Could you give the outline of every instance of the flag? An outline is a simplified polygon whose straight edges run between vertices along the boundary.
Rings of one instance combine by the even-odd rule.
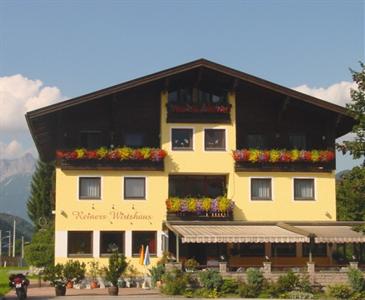
[[[147,244],[144,258],[143,265],[145,265],[146,266],[150,264],[150,256],[149,251],[149,247]]]
[[[140,253],[139,263],[142,265],[144,264],[144,246],[142,245],[141,244]]]

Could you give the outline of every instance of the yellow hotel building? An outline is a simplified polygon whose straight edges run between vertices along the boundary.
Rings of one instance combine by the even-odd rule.
[[[349,132],[354,123],[344,108],[207,60],[201,59],[195,61],[30,112],[25,116],[41,158],[46,161],[56,161],[55,248],[55,262],[64,262],[71,258],[86,261],[97,259],[104,264],[114,247],[138,266],[138,253],[141,246],[149,246],[153,264],[167,251],[179,261],[194,257],[203,266],[214,266],[221,260],[227,261],[229,268],[261,265],[266,256],[276,266],[303,266],[311,257],[315,263],[321,265],[342,264],[341,252],[349,242],[358,256],[362,257],[364,237],[359,233],[352,231],[350,222],[336,222],[335,165],[335,139]]]

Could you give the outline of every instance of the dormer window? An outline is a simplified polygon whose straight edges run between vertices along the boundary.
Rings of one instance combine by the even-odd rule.
[[[306,148],[306,136],[303,134],[290,134],[289,137],[289,144],[291,149],[305,150]]]
[[[95,149],[101,146],[101,131],[93,130],[82,130],[84,131],[80,131],[80,146],[84,148],[91,149]]]
[[[266,139],[264,135],[260,134],[248,134],[247,137],[247,148],[252,149],[264,149],[267,147],[266,143]]]
[[[125,146],[135,148],[144,146],[144,134],[140,133],[126,133],[124,136],[124,144]]]

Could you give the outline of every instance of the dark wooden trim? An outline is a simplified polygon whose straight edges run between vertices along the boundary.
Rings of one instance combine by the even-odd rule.
[[[58,160],[56,164],[59,167],[64,170],[115,170],[138,171],[164,171],[164,161],[159,161],[157,162],[148,160],[148,161],[129,160],[125,161],[99,160],[78,159],[80,160]]]
[[[233,212],[225,214],[227,215],[221,216],[215,216],[210,213],[207,215],[198,215],[194,213],[185,212],[183,213],[167,213],[167,220],[170,221],[232,221],[233,219]]]
[[[281,163],[269,163],[271,162],[263,163],[239,162],[235,162],[235,171],[238,172],[315,172],[326,173],[331,172],[335,170],[335,166],[333,162],[326,163],[322,162],[312,163],[308,162],[308,163],[303,162]]]
[[[132,80],[116,85],[91,93],[39,109],[27,113],[26,118],[32,118],[43,115],[98,98],[132,88],[158,80],[187,71],[201,67],[205,67],[210,69],[235,78],[252,83],[257,85],[304,101],[329,110],[348,116],[346,108],[325,101],[296,91],[268,81],[220,64],[204,59],[199,59],[194,61],[161,71]]]

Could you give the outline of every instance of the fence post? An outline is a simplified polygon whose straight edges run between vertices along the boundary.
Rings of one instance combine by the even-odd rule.
[[[268,261],[264,261],[263,264],[263,273],[268,276],[272,275],[271,274],[271,269],[272,263]]]
[[[219,272],[222,273],[226,273],[227,271],[227,262],[219,262]]]
[[[315,263],[313,262],[307,262],[307,270],[309,277],[311,283],[314,283],[315,279]]]

